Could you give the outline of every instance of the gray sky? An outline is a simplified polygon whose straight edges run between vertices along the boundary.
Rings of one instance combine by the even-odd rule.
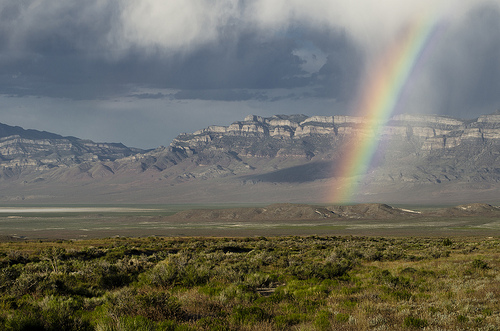
[[[174,1],[152,0],[5,0],[0,3],[0,122],[98,141],[121,142],[134,147],[151,148],[168,144],[179,132],[191,132],[214,124],[227,125],[249,114],[263,115],[303,113],[307,115],[351,114],[368,67],[418,14],[446,23],[446,27],[429,52],[406,90],[403,112],[440,114],[463,118],[471,118],[496,111],[500,106],[500,0],[307,0],[239,0],[192,0]]]

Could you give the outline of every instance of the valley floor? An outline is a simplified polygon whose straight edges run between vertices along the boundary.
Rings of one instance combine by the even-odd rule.
[[[404,216],[396,216],[375,211],[372,218],[363,210],[348,217],[321,217],[314,211],[325,212],[325,208],[312,205],[279,204],[263,207],[236,207],[229,205],[154,205],[90,207],[86,206],[44,207],[0,207],[0,241],[25,240],[76,240],[112,237],[143,237],[154,236],[163,237],[202,236],[231,237],[313,235],[400,236],[425,236],[429,237],[450,236],[500,236],[500,209],[487,205],[479,205],[495,208],[494,212],[457,213],[462,207],[439,209],[442,213],[431,212],[437,209],[421,207],[422,214],[414,215],[408,213]],[[262,208],[268,209],[281,210],[275,218],[271,217],[263,218]],[[353,207],[367,207],[391,206],[375,204],[354,205]]]

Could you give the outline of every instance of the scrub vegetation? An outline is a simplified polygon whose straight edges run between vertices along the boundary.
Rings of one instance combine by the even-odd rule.
[[[21,242],[0,243],[0,329],[8,330],[307,330],[497,330],[500,326],[500,238],[414,238],[294,236],[290,237],[216,238],[111,238],[85,241]]]

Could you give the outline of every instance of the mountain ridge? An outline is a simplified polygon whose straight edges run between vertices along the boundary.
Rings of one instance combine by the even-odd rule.
[[[211,126],[194,132],[179,134],[169,146],[146,150],[126,147],[122,144],[98,143],[87,140],[0,124],[0,185],[9,188],[9,194],[5,189],[0,201],[26,201],[43,202],[50,201],[151,202],[210,203],[223,201],[238,202],[329,202],[325,193],[335,185],[335,166],[343,159],[342,144],[359,135],[373,135],[362,124],[367,119],[350,116],[309,116],[300,114],[265,117],[250,115],[227,126]],[[500,187],[500,112],[469,120],[462,120],[438,115],[396,115],[389,120],[379,138],[382,145],[387,146],[374,161],[365,178],[359,178],[361,190],[357,202],[468,202],[472,199],[496,201]]]

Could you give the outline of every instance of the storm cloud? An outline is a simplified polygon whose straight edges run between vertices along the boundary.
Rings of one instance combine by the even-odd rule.
[[[40,97],[65,114],[69,128],[72,119],[84,117],[111,122],[118,104],[126,108],[131,122],[144,121],[143,126],[174,117],[181,122],[166,128],[169,133],[126,141],[134,145],[168,143],[180,127],[190,129],[192,125],[182,124],[196,113],[199,123],[226,124],[229,108],[234,108],[235,121],[243,110],[265,115],[281,112],[306,112],[310,115],[349,113],[370,65],[416,16],[422,15],[446,22],[446,30],[414,78],[407,92],[404,112],[436,113],[468,118],[495,111],[500,105],[500,3],[492,0],[421,0],[417,1],[381,0],[350,1],[346,0],[277,1],[197,0],[173,1],[147,0],[68,0],[18,0],[0,2],[0,96],[3,120],[17,125],[27,125],[31,122],[12,123],[20,118],[15,103],[32,104],[27,98]],[[37,117],[41,129],[56,131],[62,123],[60,118],[49,118],[54,113],[35,106],[29,110],[30,117]],[[87,131],[91,139],[127,140],[118,128],[108,128],[113,136],[100,136],[93,131]],[[225,110],[216,114],[209,112],[214,106]],[[191,113],[182,117],[175,112]]]

